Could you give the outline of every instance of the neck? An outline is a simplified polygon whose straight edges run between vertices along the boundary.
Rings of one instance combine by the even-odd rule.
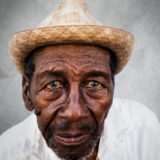
[[[87,160],[96,160],[96,159],[98,152],[98,147],[99,143],[98,143],[91,155],[91,156],[86,159]]]

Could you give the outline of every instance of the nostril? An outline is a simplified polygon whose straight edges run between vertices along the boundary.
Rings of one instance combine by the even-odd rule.
[[[65,106],[62,108],[61,109],[58,114],[59,114],[60,117],[64,119],[66,119],[72,121],[78,121],[82,119],[86,119],[88,116],[89,115],[84,106],[82,106],[78,104],[69,103],[69,104]]]

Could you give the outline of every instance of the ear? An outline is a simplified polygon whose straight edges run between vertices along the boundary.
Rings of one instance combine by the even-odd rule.
[[[31,99],[30,90],[29,91],[30,87],[29,80],[26,76],[23,76],[22,79],[22,93],[25,106],[29,111],[33,111],[34,107]]]

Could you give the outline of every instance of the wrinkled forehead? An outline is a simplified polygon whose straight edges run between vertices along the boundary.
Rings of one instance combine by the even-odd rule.
[[[58,45],[54,45],[41,48],[35,51],[34,56],[34,61],[37,69],[42,70],[40,71],[45,70],[45,68],[55,67],[58,68],[62,67],[67,64],[74,67],[78,67],[80,69],[81,67],[85,67],[104,68],[109,67],[110,57],[109,51],[105,48],[99,47],[100,46],[81,44],[60,44]]]

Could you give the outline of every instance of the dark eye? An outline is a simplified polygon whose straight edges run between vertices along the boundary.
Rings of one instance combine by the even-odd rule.
[[[46,88],[49,89],[56,89],[64,87],[63,86],[61,82],[56,80],[54,81],[53,81],[46,85]]]
[[[102,87],[102,84],[94,80],[90,81],[89,80],[86,84],[86,87],[91,88],[98,88],[98,89]]]

